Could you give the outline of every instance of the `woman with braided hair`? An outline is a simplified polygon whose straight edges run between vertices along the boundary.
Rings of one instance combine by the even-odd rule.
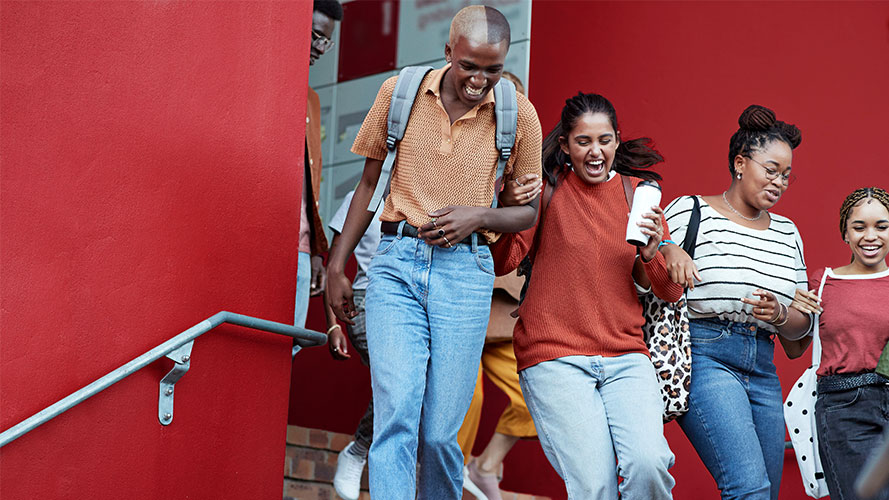
[[[833,269],[811,273],[809,283],[809,291],[799,290],[792,306],[803,314],[820,313],[818,335],[822,346],[820,366],[817,371],[817,396],[815,411],[819,451],[830,496],[836,500],[857,499],[853,485],[870,452],[879,446],[883,427],[889,425],[889,367],[877,365],[889,363],[889,351],[881,358],[889,339],[889,316],[882,305],[889,304],[889,270],[886,259],[889,249],[889,193],[879,187],[855,189],[845,200],[840,211],[840,233],[852,253],[851,264]],[[877,498],[889,500],[889,491],[884,490]],[[818,291],[823,277],[824,283],[819,300]]]
[[[688,412],[677,420],[715,480],[723,499],[777,499],[784,458],[784,427],[782,393],[773,359],[776,334],[791,359],[802,354],[810,324],[808,316],[788,313],[795,289],[807,282],[802,240],[793,221],[769,211],[787,189],[791,178],[792,151],[802,142],[798,127],[777,120],[773,110],[752,104],[739,117],[739,127],[730,140],[728,165],[732,180],[726,191],[712,196],[697,196],[700,216],[694,259],[677,260],[668,266],[673,280],[688,286],[687,298],[692,349],[692,371]],[[670,203],[665,211],[669,229],[677,242],[684,240],[696,197],[683,196]]]

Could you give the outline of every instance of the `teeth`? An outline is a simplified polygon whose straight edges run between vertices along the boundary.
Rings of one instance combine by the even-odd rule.
[[[465,89],[467,93],[473,96],[477,96],[481,95],[484,89],[473,89],[473,88],[469,86],[465,86]]]

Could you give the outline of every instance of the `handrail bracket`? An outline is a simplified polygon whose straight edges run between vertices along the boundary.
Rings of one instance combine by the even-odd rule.
[[[174,361],[175,365],[161,380],[159,386],[158,417],[160,424],[166,426],[172,422],[173,414],[174,391],[175,385],[179,380],[190,368],[191,353],[194,342],[193,340],[168,353],[166,357]]]

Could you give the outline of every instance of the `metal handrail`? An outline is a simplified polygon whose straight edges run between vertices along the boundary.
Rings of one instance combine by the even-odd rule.
[[[167,411],[159,409],[161,425],[168,425],[172,420],[172,404],[173,384],[189,369],[191,345],[196,338],[222,324],[226,323],[279,334],[294,338],[300,347],[318,346],[326,343],[328,336],[320,332],[225,311],[221,311],[91,383],[19,423],[0,433],[0,448],[64,412],[163,357],[171,357],[177,364],[173,369],[161,382],[161,392],[159,405],[166,404]],[[173,352],[184,353],[174,358],[170,356]]]

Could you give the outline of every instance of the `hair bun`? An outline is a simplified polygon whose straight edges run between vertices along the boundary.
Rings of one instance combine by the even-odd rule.
[[[801,132],[795,125],[786,123],[782,121],[778,121],[777,126],[781,131],[782,135],[786,138],[789,145],[794,149],[801,143]]]
[[[750,105],[743,111],[738,120],[740,128],[755,131],[765,131],[775,125],[776,121],[776,115],[771,109],[758,105]]]

